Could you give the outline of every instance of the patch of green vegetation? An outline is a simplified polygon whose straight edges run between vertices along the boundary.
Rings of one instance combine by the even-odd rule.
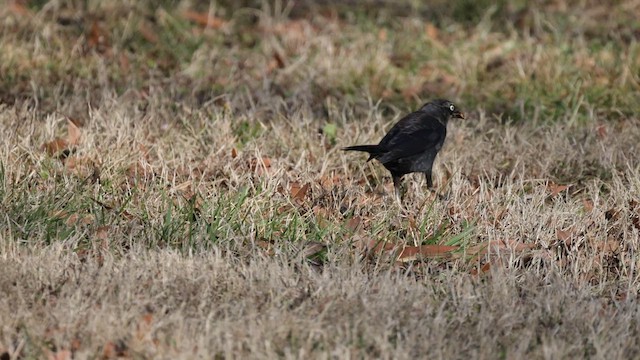
[[[259,122],[246,120],[242,120],[235,124],[233,132],[237,139],[237,143],[242,147],[252,140],[259,137],[263,132],[263,127]]]

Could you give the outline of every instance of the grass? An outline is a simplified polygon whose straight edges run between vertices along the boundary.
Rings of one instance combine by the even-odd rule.
[[[0,213],[0,356],[12,358],[189,358],[468,357],[487,358],[638,358],[637,306],[640,205],[638,105],[640,90],[637,3],[622,0],[616,6],[558,1],[546,4],[469,2],[395,3],[299,4],[249,1],[215,6],[177,2],[128,4],[123,2],[60,5],[52,2],[12,3],[0,12]],[[422,176],[409,176],[403,209],[394,202],[391,180],[381,165],[338,150],[344,145],[375,142],[402,115],[434,97],[448,97],[467,113],[467,121],[453,121],[435,169],[437,194],[427,193]]]

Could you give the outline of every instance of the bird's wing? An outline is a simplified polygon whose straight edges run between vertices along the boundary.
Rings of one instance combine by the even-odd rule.
[[[380,145],[388,151],[377,159],[384,163],[392,161],[422,153],[430,149],[435,149],[439,143],[441,143],[446,135],[446,127],[434,117],[418,113],[412,113],[398,122],[381,141]]]

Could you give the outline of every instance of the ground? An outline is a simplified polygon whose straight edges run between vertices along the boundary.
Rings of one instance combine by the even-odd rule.
[[[430,3],[362,0],[343,2],[238,1],[85,2],[11,1],[0,10],[0,292],[0,358],[400,358],[640,358],[638,322],[640,203],[639,119],[640,101],[640,4],[630,0],[611,5],[593,1],[504,2],[436,1]],[[381,165],[363,155],[339,151],[345,145],[375,143],[402,116],[432,98],[449,98],[468,115],[451,121],[447,140],[434,166],[435,192],[428,192],[423,176],[406,176],[407,195],[401,206],[395,201],[390,176]]]

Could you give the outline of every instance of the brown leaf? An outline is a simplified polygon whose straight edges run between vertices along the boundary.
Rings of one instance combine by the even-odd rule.
[[[65,222],[67,226],[71,226],[76,224],[78,222],[79,216],[77,213],[72,213],[74,214],[69,215],[66,220]]]
[[[68,150],[68,144],[66,140],[59,138],[55,138],[53,141],[46,143],[41,146],[41,149],[45,151],[48,155],[53,156],[58,154],[66,150]]]
[[[484,273],[488,272],[491,268],[491,262],[486,262],[488,263],[483,264],[480,269],[481,272]]]
[[[547,186],[547,188],[549,191],[551,195],[551,197],[555,197],[556,196],[561,192],[566,190],[570,187],[567,185],[559,185],[552,182],[550,182]]]
[[[360,217],[356,216],[351,218],[346,222],[346,228],[350,230],[352,232],[356,232],[360,225],[362,221],[362,220]]]
[[[141,22],[139,25],[138,30],[144,39],[148,41],[149,43],[156,44],[158,41],[158,37],[155,31],[145,22]]]
[[[96,229],[96,238],[100,240],[105,240],[109,237],[108,236],[110,230],[110,226],[106,225],[105,226],[101,226]]]
[[[388,38],[386,29],[383,28],[379,30],[378,35],[378,40],[381,42],[385,42],[387,39]]]
[[[617,240],[613,239],[606,239],[608,240],[597,242],[596,245],[596,249],[597,249],[602,252],[606,255],[610,255],[614,253],[619,249],[620,245],[620,244]]]
[[[186,11],[183,15],[184,18],[197,24],[203,27],[215,29],[218,29],[224,26],[227,23],[223,19],[213,16],[211,16],[207,13],[201,13],[194,11]]]
[[[432,40],[438,41],[439,33],[439,31],[436,26],[432,23],[429,22],[425,24],[425,33],[428,38]]]
[[[304,245],[301,251],[302,255],[305,257],[313,257],[313,256],[318,254],[325,250],[328,246],[326,244],[314,241],[310,241]]]
[[[105,52],[108,47],[108,38],[107,34],[104,30],[99,24],[98,21],[94,20],[89,31],[87,43],[90,48],[94,49],[99,52]]]
[[[390,242],[380,240],[376,240],[371,238],[358,236],[354,238],[354,245],[359,249],[363,251],[370,251],[376,253],[382,252],[398,248],[398,245]]]
[[[72,359],[72,355],[71,351],[66,349],[64,349],[54,352],[49,352],[47,355],[47,359],[50,360],[68,360]]]
[[[236,148],[232,148],[231,151],[231,157],[235,159],[237,156],[238,155],[237,150]]]
[[[9,1],[8,8],[9,11],[17,15],[25,16],[26,17],[30,17],[31,15],[31,11],[26,7],[26,3],[22,1]]]
[[[77,337],[71,340],[71,351],[74,352],[79,350],[81,346],[81,340]]]
[[[596,134],[599,139],[603,139],[605,138],[607,134],[607,130],[605,125],[601,124],[597,126],[595,130],[596,130]]]
[[[263,175],[271,166],[271,162],[270,158],[266,157],[262,157],[260,158],[255,158],[251,159],[249,166],[251,170],[252,171],[253,171],[258,175]]]
[[[323,188],[327,188],[329,189],[335,187],[333,186],[340,183],[340,178],[337,174],[333,176],[322,176],[320,182],[320,183]]]
[[[118,59],[119,64],[121,72],[126,74],[129,73],[130,67],[130,62],[129,58],[126,53],[120,53]]]
[[[273,57],[275,60],[278,68],[282,69],[286,67],[286,61],[284,56],[281,52],[277,51],[274,51],[273,56]]]
[[[564,230],[557,229],[556,232],[556,237],[557,237],[559,241],[563,242],[567,246],[571,244],[572,236],[571,232]]]
[[[115,342],[110,341],[105,344],[103,348],[102,359],[111,359],[119,357],[128,357],[128,346],[124,341],[120,340]]]
[[[295,183],[296,187],[295,188],[292,184],[291,193],[292,200],[303,201],[310,187],[310,183],[307,183],[301,187],[299,187],[299,184]]]
[[[256,243],[258,247],[259,247],[264,250],[265,254],[271,256],[275,255],[275,251],[273,248],[273,247],[272,243],[266,240],[258,240]]]

